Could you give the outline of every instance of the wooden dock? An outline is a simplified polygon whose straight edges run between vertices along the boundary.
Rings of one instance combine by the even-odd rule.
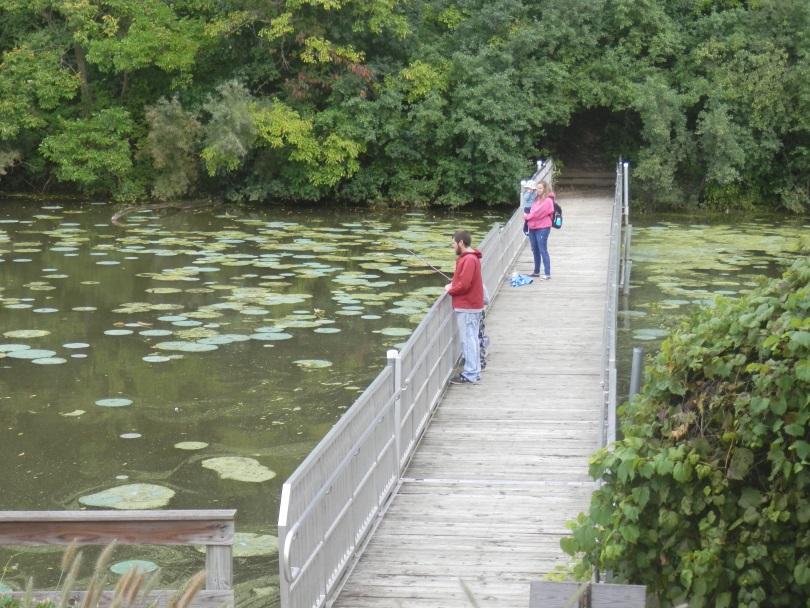
[[[490,308],[486,326],[492,341],[488,367],[478,385],[451,385],[438,408],[387,511],[332,605],[336,608],[524,608],[528,606],[530,582],[569,562],[559,546],[559,539],[567,533],[565,523],[587,508],[594,485],[588,475],[588,457],[597,447],[601,399],[602,336],[607,282],[612,196],[580,196],[561,199],[565,223],[563,230],[552,230],[549,241],[553,280],[516,288],[504,284]],[[527,242],[514,268],[525,274],[532,272],[532,256]]]

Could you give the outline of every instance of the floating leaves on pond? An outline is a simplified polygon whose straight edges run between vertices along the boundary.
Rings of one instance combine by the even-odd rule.
[[[153,355],[143,356],[142,360],[151,363],[158,363],[172,361],[171,357],[165,356]]]
[[[199,343],[220,345],[250,340],[251,336],[236,334],[221,334],[203,338],[199,340]]]
[[[26,344],[0,344],[0,353],[8,353],[12,352],[16,350],[27,350],[32,348]]]
[[[233,556],[238,558],[247,557],[270,556],[278,553],[279,548],[278,537],[271,535],[262,535],[250,533],[237,533],[234,535]]]
[[[134,402],[130,399],[124,398],[104,398],[106,399],[97,400],[95,403],[96,405],[104,407],[122,407],[130,405]]]
[[[37,358],[30,361],[35,364],[44,365],[53,365],[66,363],[67,361],[66,359],[58,357],[48,357],[44,358]]]
[[[203,342],[203,339],[209,339],[218,335],[218,331],[211,329],[207,329],[203,327],[195,327],[191,329],[176,331],[176,337],[185,340],[196,341],[203,344],[212,344],[212,342]]]
[[[96,307],[88,306],[81,306],[79,307],[73,307],[72,310],[78,312],[89,312],[97,310],[97,308]]]
[[[46,291],[55,290],[56,287],[44,282],[32,282],[24,285],[24,286],[33,291]]]
[[[293,337],[291,334],[282,332],[260,332],[260,333],[251,334],[250,338],[254,340],[265,341],[275,341],[291,339]]]
[[[132,432],[130,433],[124,433],[120,435],[121,438],[128,439],[132,439],[141,438],[143,434]]]
[[[165,350],[171,350],[185,352],[204,352],[217,350],[218,346],[214,344],[208,344],[196,342],[172,341],[170,342],[162,342],[154,345],[154,348]]]
[[[14,338],[19,338],[23,339],[28,338],[33,338],[46,336],[51,334],[51,331],[41,330],[14,330],[12,331],[8,331],[3,334],[5,337]]]
[[[60,415],[64,417],[77,417],[82,415],[87,412],[84,410],[78,409],[68,413],[61,413]]]
[[[220,478],[248,482],[261,482],[276,478],[276,473],[258,462],[257,460],[251,458],[241,457],[220,457],[206,460],[201,463],[203,467],[216,471]]]
[[[42,349],[35,349],[25,348],[27,349],[22,349],[10,351],[6,351],[7,357],[22,359],[39,359],[52,357],[57,354],[55,351]]]
[[[120,336],[133,334],[133,331],[129,329],[111,329],[106,331],[105,329],[104,334],[112,336]]]
[[[305,369],[318,369],[331,367],[333,363],[327,360],[307,359],[297,360],[292,362]]]
[[[110,566],[110,570],[115,574],[122,575],[133,569],[140,573],[148,573],[153,572],[158,569],[158,565],[153,562],[145,560],[129,560],[125,561],[119,562]]]
[[[88,348],[90,345],[86,343],[74,342],[76,343],[69,343],[63,344],[64,349],[65,348],[72,349],[79,349]]]
[[[315,329],[314,330],[315,333],[322,333],[326,334],[339,333],[341,330],[338,328],[324,327],[320,327]]]
[[[51,313],[58,312],[58,309],[52,308],[36,308],[31,312],[38,313],[46,314]]]
[[[187,441],[174,444],[175,448],[183,450],[198,450],[203,449],[209,445],[208,443],[195,441]]]
[[[172,288],[167,287],[163,288],[149,288],[144,291],[154,294],[166,294],[181,293],[184,291],[178,288]]]
[[[89,506],[126,510],[135,509],[159,509],[168,505],[171,499],[176,494],[173,490],[157,485],[140,483],[119,486],[108,490],[79,498],[80,503]]]
[[[170,330],[151,329],[149,330],[144,330],[139,332],[139,335],[150,337],[159,337],[172,335],[174,332]]]
[[[413,333],[413,329],[401,328],[393,327],[391,328],[387,328],[380,330],[380,333],[387,336],[405,336],[409,335]]]

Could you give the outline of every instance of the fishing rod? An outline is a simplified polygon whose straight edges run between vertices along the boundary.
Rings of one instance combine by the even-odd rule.
[[[444,277],[444,278],[452,282],[452,278],[447,275],[437,268],[424,258],[386,234],[380,231],[379,234],[388,240],[398,248],[402,249],[421,261],[437,273]],[[378,231],[382,230],[369,225],[370,228]],[[360,220],[364,223],[368,224],[367,220]]]

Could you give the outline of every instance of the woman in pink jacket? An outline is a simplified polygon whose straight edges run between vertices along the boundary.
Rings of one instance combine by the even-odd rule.
[[[524,213],[524,218],[528,224],[529,232],[529,238],[534,259],[534,269],[531,277],[540,277],[540,280],[551,280],[550,265],[550,260],[547,247],[548,238],[551,228],[554,206],[555,194],[551,192],[546,182],[537,182],[537,196],[528,213]],[[545,272],[543,276],[540,275],[541,262]]]

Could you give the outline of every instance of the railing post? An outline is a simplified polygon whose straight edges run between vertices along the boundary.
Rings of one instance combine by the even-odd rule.
[[[634,347],[633,351],[631,373],[630,386],[628,399],[632,400],[635,395],[639,392],[641,381],[641,374],[643,358],[643,349],[640,347]]]
[[[395,439],[395,451],[398,464],[398,478],[402,473],[402,464],[403,460],[401,450],[402,418],[401,404],[402,400],[401,396],[402,392],[402,365],[400,353],[395,349],[391,349],[387,351],[388,365],[392,367],[393,394],[395,395],[394,409]]]
[[[629,217],[629,163],[625,161],[622,165],[623,169],[622,171],[623,185],[622,189],[623,193],[623,213],[625,220],[625,224],[628,223]]]

